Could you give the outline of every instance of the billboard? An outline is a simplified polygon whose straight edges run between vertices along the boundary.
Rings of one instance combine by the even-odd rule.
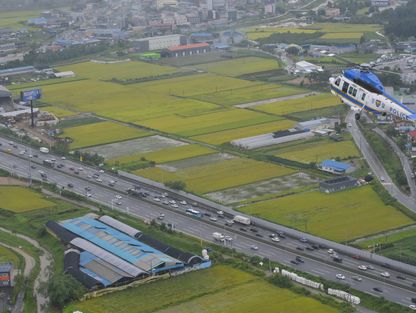
[[[31,90],[21,91],[21,101],[26,102],[33,100],[40,99],[41,97],[41,90],[39,89],[33,89]]]

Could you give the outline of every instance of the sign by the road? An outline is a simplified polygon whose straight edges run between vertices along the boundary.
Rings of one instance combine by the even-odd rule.
[[[31,89],[33,90],[29,90],[21,91],[21,101],[26,102],[33,101],[31,100],[36,100],[41,98],[41,89]]]

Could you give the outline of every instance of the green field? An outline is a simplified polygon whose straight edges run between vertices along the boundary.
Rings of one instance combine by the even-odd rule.
[[[109,64],[90,62],[84,62],[65,66],[57,68],[60,71],[73,71],[76,75],[78,77],[88,78],[96,80],[109,80],[113,78],[121,80],[154,76],[173,73],[178,71],[175,67],[163,66],[160,65],[137,61],[126,61],[128,62],[108,63]]]
[[[48,106],[40,108],[42,112],[43,111],[46,111],[52,113],[59,118],[61,118],[75,115],[77,114],[71,111],[54,106]]]
[[[108,313],[122,310],[123,313],[216,313],[271,313],[280,312],[303,313],[338,313],[336,309],[322,304],[315,300],[297,295],[290,291],[273,286],[258,278],[227,266],[220,265],[206,270],[186,274],[119,292],[112,293],[101,297],[69,305],[63,312],[68,313],[79,310],[85,313]]]
[[[416,238],[416,228],[412,227],[401,231],[399,231],[392,233],[383,235],[376,238],[373,238],[368,240],[360,241],[358,244],[361,248],[366,249],[375,244],[388,244],[392,243],[395,244],[405,239],[412,238]]]
[[[317,32],[317,30],[313,30],[297,28],[274,27],[273,27],[266,27],[262,28],[248,29],[246,31],[247,38],[251,40],[256,40],[269,37],[274,33],[313,33]]]
[[[19,261],[19,257],[13,251],[2,246],[0,246],[0,264],[7,263],[13,263],[14,267],[15,268],[19,268],[20,263]]]
[[[51,202],[44,199],[42,195],[27,188],[16,186],[0,186],[0,209],[2,209],[18,213],[47,208],[54,206],[55,204]]]
[[[215,153],[216,151],[206,147],[193,144],[175,147],[171,147],[151,152],[145,153],[140,153],[131,155],[127,155],[112,159],[107,162],[111,164],[117,163],[122,164],[127,164],[138,160],[143,157],[149,160],[154,161],[157,163],[162,163],[175,161],[207,154]]]
[[[316,162],[320,162],[326,159],[334,159],[336,158],[345,159],[349,157],[358,157],[359,153],[356,147],[352,141],[330,142],[332,141],[323,141],[321,142],[316,142],[309,144],[304,144],[300,146],[295,146],[292,148],[287,149],[283,152],[279,152],[274,154],[275,156],[300,162],[305,163]]]
[[[320,94],[318,95],[306,96],[306,97],[275,102],[257,106],[255,107],[257,111],[258,110],[274,114],[280,115],[284,115],[296,112],[308,111],[322,108],[327,107],[338,105],[339,101],[338,99],[330,94]]]
[[[186,117],[182,117],[177,115],[167,116],[159,118],[146,120],[136,122],[138,124],[151,128],[184,136],[194,136],[208,134],[214,132],[232,129],[255,125],[281,119],[280,117],[268,115],[263,113],[240,109],[236,109],[232,108],[212,113],[209,113],[196,116]]]
[[[252,102],[266,99],[283,97],[292,95],[301,94],[307,92],[307,90],[295,87],[290,86],[286,86],[275,84],[257,84],[255,85],[247,86],[243,88],[235,89],[231,89],[223,91],[219,91],[214,93],[207,93],[192,97],[194,98],[203,101],[227,106]]]
[[[317,192],[308,192],[267,201],[261,202],[241,208],[243,212],[260,216],[264,218],[320,236],[337,241],[347,241],[356,238],[414,223],[411,219],[406,216],[392,207],[384,205],[377,195],[370,186],[366,186],[353,189],[346,191],[329,194]]]
[[[209,63],[196,66],[197,68],[205,70],[214,73],[227,76],[240,76],[240,75],[279,69],[279,65],[276,60],[256,57],[246,57],[244,58],[239,58],[230,60],[226,60],[218,62]]]
[[[3,27],[16,29],[23,28],[27,28],[27,26],[23,23],[25,22],[30,18],[39,17],[41,11],[37,10],[32,10],[34,11],[11,11],[1,12],[0,10],[0,27]]]
[[[158,167],[144,169],[135,171],[135,174],[154,180],[164,182],[171,180],[180,180],[185,182],[187,186],[187,190],[201,194],[243,185],[258,181],[269,179],[275,177],[287,175],[295,172],[294,170],[280,166],[243,158],[231,158],[233,159],[223,160],[202,165],[188,167],[177,169],[172,169],[169,163],[165,165],[171,170]],[[192,165],[192,159],[187,159],[187,163]]]
[[[61,137],[69,137],[73,139],[73,141],[70,145],[70,149],[76,149],[78,148],[92,146],[115,142],[129,139],[142,137],[150,135],[148,132],[131,127],[126,126],[112,122],[104,121],[106,122],[102,122],[73,127],[65,128]]]
[[[295,122],[291,120],[284,119],[272,122],[260,124],[228,130],[216,132],[209,133],[209,134],[192,137],[192,139],[203,142],[216,145],[232,141],[233,140],[262,134],[269,133],[275,131],[288,129],[294,126]]]

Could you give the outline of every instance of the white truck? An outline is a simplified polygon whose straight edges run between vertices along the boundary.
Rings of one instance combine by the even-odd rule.
[[[238,215],[234,216],[233,220],[234,222],[242,224],[247,226],[251,224],[251,222],[250,218]]]
[[[46,154],[49,153],[49,149],[45,147],[40,147],[39,151]]]
[[[218,232],[214,232],[212,235],[213,237],[216,241],[221,241],[222,243],[225,239],[225,236],[222,234]]]

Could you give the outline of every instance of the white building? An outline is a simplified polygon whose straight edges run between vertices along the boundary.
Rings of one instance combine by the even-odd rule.
[[[172,34],[174,35],[159,36],[153,37],[149,37],[138,39],[131,39],[130,41],[135,49],[139,51],[151,51],[164,49],[172,47],[186,44],[186,37],[182,35],[178,34]]]
[[[295,64],[295,72],[308,73],[317,72],[321,72],[323,71],[322,67],[318,66],[306,61],[300,61]]]
[[[160,9],[164,7],[177,7],[178,3],[178,1],[176,0],[156,0],[156,5],[157,9]]]
[[[389,0],[371,0],[371,5],[375,7],[386,7],[390,5],[391,3],[391,1]]]
[[[53,77],[60,78],[66,78],[75,77],[75,73],[72,71],[63,71],[65,72],[60,72],[52,74],[55,76]]]

